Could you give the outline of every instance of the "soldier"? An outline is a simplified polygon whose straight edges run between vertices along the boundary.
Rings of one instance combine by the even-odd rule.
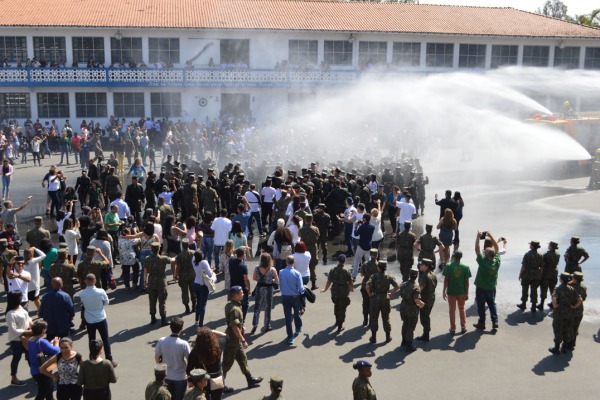
[[[151,320],[150,324],[154,324],[157,320],[155,315],[156,313],[156,305],[157,299],[159,304],[159,313],[161,317],[161,326],[168,325],[166,318],[166,306],[165,304],[167,296],[167,281],[165,272],[167,264],[173,263],[176,259],[160,255],[160,245],[157,241],[151,244],[152,255],[146,257],[144,261],[144,278],[145,286],[148,291]]]
[[[555,355],[561,352],[565,353],[570,348],[571,336],[571,325],[573,317],[573,309],[579,306],[582,301],[576,292],[568,283],[571,279],[571,275],[563,271],[560,276],[560,284],[556,288],[552,296],[553,312],[553,321],[552,325],[554,334],[554,346],[548,350]],[[562,342],[562,348],[559,348],[561,344]]]
[[[166,386],[165,381],[166,375],[167,365],[163,363],[159,363],[154,366],[154,370],[155,380],[147,384],[145,391],[145,400],[171,400],[171,395]]]
[[[362,264],[359,268],[359,273],[363,276],[363,280],[361,284],[361,291],[363,302],[362,301],[363,319],[363,326],[365,327],[369,326],[370,304],[370,297],[366,289],[367,283],[372,275],[378,272],[378,263],[377,259],[378,255],[378,251],[375,247],[370,250],[370,260]]]
[[[417,322],[418,321],[419,309],[424,307],[425,303],[421,299],[421,293],[419,285],[416,281],[418,274],[418,270],[413,268],[409,274],[409,280],[403,283],[400,288],[400,295],[402,299],[400,306],[400,311],[402,322],[402,340],[401,347],[404,347],[408,353],[414,352],[417,348],[413,346],[413,337]]]
[[[298,235],[305,244],[311,256],[309,264],[311,286],[311,290],[315,290],[318,289],[316,282],[316,267],[318,263],[318,246],[320,235],[320,231],[317,227],[312,225],[313,219],[312,214],[305,214],[303,227],[299,229]]]
[[[109,266],[109,259],[102,253],[101,249],[97,248],[94,246],[88,246],[86,250],[86,259],[82,260],[78,265],[77,274],[80,285],[80,290],[85,289],[85,277],[90,273],[95,275],[96,279],[96,285],[99,289],[101,286],[101,277],[103,273],[105,273]],[[102,259],[102,261],[92,260],[97,253]],[[63,283],[64,285],[64,278]]]
[[[196,311],[196,295],[194,289],[195,272],[194,271],[192,261],[194,255],[194,251],[189,249],[189,240],[185,237],[182,241],[183,251],[174,258],[175,260],[173,275],[174,279],[177,280],[182,292],[182,301],[185,307],[185,313],[188,314]],[[192,305],[191,312],[189,305],[190,298],[191,296]]]
[[[51,236],[49,231],[43,228],[43,217],[37,215],[34,219],[34,227],[26,233],[26,240],[30,247],[40,248],[41,241],[45,239],[50,240]]]
[[[206,400],[204,389],[208,383],[208,375],[204,369],[195,369],[191,370],[188,378],[188,382],[190,385],[189,389],[184,394],[183,400]]]
[[[419,250],[418,260],[425,258],[432,260],[434,270],[436,265],[436,260],[435,253],[443,251],[445,247],[439,239],[431,234],[433,226],[434,225],[426,224],[426,232],[418,238],[414,245],[415,249]],[[436,246],[438,247],[436,251]]]
[[[583,263],[589,259],[589,255],[585,249],[579,245],[580,241],[579,237],[573,236],[570,241],[570,245],[564,254],[564,258],[566,263],[565,268],[565,272],[571,274],[576,271],[582,271],[581,266]]]
[[[560,254],[555,250],[558,250],[558,243],[551,241],[548,245],[548,251],[543,256],[543,264],[544,266],[540,283],[540,302],[537,306],[538,310],[543,310],[547,293],[549,293],[551,297],[558,281],[558,264],[560,260]],[[548,307],[552,307],[552,303],[548,303]]]
[[[184,219],[190,216],[197,218],[199,210],[198,187],[195,182],[196,177],[194,173],[190,172],[188,175],[188,181],[183,187],[183,219]]]
[[[581,302],[577,307],[573,309],[573,318],[571,326],[571,339],[569,349],[573,351],[576,344],[576,340],[578,335],[578,329],[582,320],[584,308],[583,303],[587,297],[587,289],[586,285],[582,283],[583,279],[583,273],[578,271],[573,273],[573,278],[569,284],[580,298]]]
[[[214,188],[215,183],[209,178],[206,182],[206,187],[201,191],[200,196],[200,203],[201,209],[204,214],[209,211],[216,215],[219,210],[219,197],[216,190]]]
[[[244,319],[242,311],[241,303],[244,293],[241,286],[232,286],[229,292],[232,298],[225,307],[225,316],[227,325],[226,332],[227,340],[224,348],[222,366],[224,380],[235,360],[238,364],[247,381],[248,388],[258,387],[263,378],[261,377],[253,377],[248,367],[245,350],[249,346],[244,337],[245,329],[243,323]]]
[[[366,290],[370,298],[370,326],[372,335],[369,341],[376,344],[376,335],[378,328],[378,322],[379,314],[381,312],[383,328],[386,334],[386,342],[391,342],[391,326],[389,321],[390,305],[390,298],[399,290],[399,286],[395,279],[390,275],[386,274],[387,262],[381,259],[378,263],[378,272],[372,275],[367,283]],[[390,293],[388,292],[390,285],[393,287]]]
[[[415,234],[410,231],[412,224],[410,221],[404,221],[404,229],[400,234],[395,237],[396,245],[397,259],[400,264],[400,270],[402,277],[402,281],[404,282],[408,280],[409,272],[413,265],[414,261],[414,248],[417,238]]]
[[[322,293],[326,292],[331,286],[331,298],[334,305],[334,314],[336,319],[337,333],[339,333],[344,329],[343,324],[345,320],[347,307],[349,306],[350,302],[349,293],[353,291],[353,282],[349,271],[344,268],[344,265],[346,258],[343,254],[338,257],[338,265],[330,270],[325,288],[321,290]]]
[[[521,303],[516,306],[525,311],[529,288],[530,289],[531,311],[536,313],[537,305],[537,292],[541,279],[544,266],[543,261],[543,256],[536,251],[541,247],[539,241],[530,241],[530,249],[523,257],[521,269],[519,275],[519,279],[521,282],[522,290]]]
[[[354,379],[352,386],[353,396],[353,400],[376,400],[376,395],[375,391],[371,385],[368,379],[372,376],[371,365],[368,361],[360,360],[353,365],[353,369],[358,370],[359,374],[357,378]]]
[[[276,376],[272,376],[269,381],[270,385],[271,394],[263,396],[260,400],[285,400],[281,394],[283,386],[283,378]]]
[[[72,301],[74,296],[73,279],[77,277],[75,268],[73,264],[68,263],[67,258],[67,249],[59,249],[56,261],[50,266],[50,276],[54,278],[58,277],[62,279],[63,285],[62,289],[70,296]]]
[[[331,218],[329,214],[325,212],[325,204],[319,203],[315,209],[316,212],[313,217],[314,222],[316,226],[319,230],[319,246],[321,250],[323,257],[323,265],[327,265],[327,245],[329,230],[331,227]]]
[[[140,219],[143,208],[144,210],[144,205],[145,199],[144,190],[142,186],[139,182],[137,176],[133,176],[131,180],[131,184],[127,186],[125,194],[125,201],[129,206],[131,215],[133,216],[135,220],[138,225],[140,224]]]
[[[419,317],[423,330],[423,334],[415,339],[426,342],[430,340],[431,321],[430,316],[433,307],[435,303],[435,290],[437,286],[437,278],[433,271],[433,264],[432,260],[426,259],[422,259],[419,264],[419,270],[420,272],[418,281],[422,300],[425,304],[419,311]]]
[[[427,176],[423,177],[423,172],[417,172],[416,183],[416,190],[417,196],[415,200],[417,212],[420,208],[422,217],[424,215],[425,201],[425,185],[429,184],[429,179]]]
[[[7,276],[7,273],[10,267],[10,263],[13,258],[14,257],[18,256],[18,252],[11,249],[7,249],[8,243],[7,239],[2,238],[4,239],[0,239],[0,262],[2,267],[3,281],[6,293],[9,292]]]

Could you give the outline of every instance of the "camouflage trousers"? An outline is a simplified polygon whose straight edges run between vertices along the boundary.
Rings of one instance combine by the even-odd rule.
[[[530,298],[532,305],[537,305],[538,293],[538,289],[540,285],[540,280],[522,279],[521,282],[522,290],[521,301],[523,304],[527,302],[528,294]]]
[[[224,347],[223,354],[222,369],[224,379],[233,365],[234,361],[236,361],[240,367],[242,373],[247,376],[250,376],[251,374],[248,368],[247,356],[243,347],[237,337],[232,337],[228,336],[227,341]]]
[[[423,307],[424,308],[419,309],[419,319],[422,326],[424,332],[430,332],[431,330],[431,320],[430,316],[433,306],[433,301],[431,305],[427,304]]]
[[[158,288],[148,288],[148,293],[150,312],[150,316],[155,316],[156,312],[156,304],[158,300],[159,312],[161,318],[166,318],[166,301],[168,294],[166,287],[162,287]]]
[[[196,295],[194,289],[194,278],[179,278],[178,284],[182,291],[182,302],[184,305],[188,305],[191,297],[192,306],[195,306],[196,302]]]
[[[540,282],[540,297],[542,301],[548,297],[551,297],[557,284],[557,277],[555,274],[555,276],[548,278],[543,278]]]
[[[402,277],[402,281],[404,282],[408,280],[409,278],[409,273],[414,263],[414,257],[410,256],[409,258],[403,255],[401,255],[398,251],[397,258],[400,264],[400,270]]]
[[[332,301],[334,305],[334,313],[336,320],[336,325],[340,326],[344,323],[346,316],[346,312],[347,308],[351,302],[349,297],[332,297]]]
[[[379,314],[381,313],[383,329],[386,332],[391,332],[391,326],[389,318],[391,306],[389,300],[385,299],[381,300],[372,298],[370,304],[370,329],[374,335],[378,330],[378,324]]]
[[[555,316],[552,324],[554,335],[554,343],[559,344],[562,342],[569,343],[572,339],[571,335],[572,333],[572,317],[564,318],[558,318]]]
[[[412,308],[417,308],[416,306],[412,307],[401,308],[402,330],[402,335],[403,341],[406,341],[408,343],[412,343],[414,337],[414,333],[418,320],[418,310]]]

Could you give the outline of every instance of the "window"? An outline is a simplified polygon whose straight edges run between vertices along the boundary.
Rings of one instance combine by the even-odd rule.
[[[449,68],[453,67],[453,59],[454,45],[447,43],[428,43],[426,53],[426,67]]]
[[[600,69],[600,47],[587,47],[586,49],[584,67],[586,69]]]
[[[89,92],[85,93],[75,93],[76,103],[76,114],[78,118],[92,118],[107,117],[107,100],[106,93],[98,92]]]
[[[561,48],[557,46],[555,48],[554,63],[554,67],[560,67],[566,69],[579,69],[580,47],[567,47]]]
[[[27,58],[27,50],[26,37],[18,37],[4,36],[0,38],[0,60],[8,59],[8,63],[9,62],[15,63],[20,61],[25,62]]]
[[[289,40],[289,53],[288,60],[291,65],[318,65],[318,40]]]
[[[421,45],[420,43],[402,42],[394,42],[393,44],[392,63],[400,67],[417,67],[420,65]]]
[[[163,92],[159,93],[151,93],[151,115],[154,117],[176,117],[181,115],[181,93],[166,93]]]
[[[64,37],[33,37],[34,53],[34,57],[39,61],[43,59],[47,62],[57,62],[61,60],[66,61],[66,41]]]
[[[180,63],[180,45],[179,38],[149,38],[149,63],[154,64],[160,60],[166,63],[170,59],[172,63]]]
[[[30,102],[30,97],[29,93],[0,93],[0,111],[6,115],[8,119],[22,118],[26,118],[31,116]]]
[[[492,45],[491,64],[491,68],[495,69],[500,67],[505,66],[517,65],[518,61],[518,46],[514,45]]]
[[[100,37],[72,37],[73,56],[73,60],[75,60],[79,63],[87,63],[89,59],[93,59],[97,63],[100,61],[104,61],[105,57],[104,50],[104,38]]]
[[[145,117],[144,93],[132,93],[125,92],[121,93],[113,93],[114,107],[114,114],[119,117]]]
[[[324,41],[324,62],[329,65],[352,65],[353,44],[347,41]]]
[[[38,107],[38,118],[70,118],[69,107],[69,100],[68,93],[37,93]]]
[[[459,48],[459,68],[485,68],[486,56],[486,45],[470,44],[461,44]]]
[[[524,46],[523,53],[523,66],[546,67],[549,65],[549,46]]]
[[[359,44],[359,65],[387,65],[387,42],[360,41]]]
[[[222,64],[227,64],[232,66],[248,68],[250,59],[249,54],[249,39],[220,39],[220,60]]]
[[[119,40],[115,38],[111,38],[111,63],[117,64],[121,59],[126,64],[133,60],[137,63],[142,60],[142,38],[129,38],[124,37]]]

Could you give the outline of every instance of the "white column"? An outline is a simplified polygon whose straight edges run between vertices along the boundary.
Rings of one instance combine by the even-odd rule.
[[[485,69],[491,69],[492,48],[492,44],[491,43],[486,45],[486,52],[485,65]]]
[[[147,37],[142,36],[142,57],[145,63],[150,67],[149,58],[149,38]],[[139,64],[141,60],[137,60],[135,61]]]
[[[585,66],[585,60],[586,46],[582,46],[580,52],[580,58],[579,65],[579,69],[583,69]]]
[[[38,118],[38,102],[36,90],[32,88],[29,92],[30,98],[30,116],[33,121]]]
[[[517,66],[521,66],[523,65],[523,61],[524,45],[520,44],[519,46],[518,44],[518,55]]]
[[[549,55],[548,66],[549,68],[553,68],[554,66],[554,62],[555,50],[556,46],[551,44],[550,46],[549,44]]]
[[[66,68],[71,66],[74,59],[73,49],[72,42],[72,35],[70,36],[65,36],[65,49],[66,55],[65,64]]]
[[[419,69],[424,69],[427,67],[426,62],[427,46],[427,42],[425,41],[421,41],[420,63]]]

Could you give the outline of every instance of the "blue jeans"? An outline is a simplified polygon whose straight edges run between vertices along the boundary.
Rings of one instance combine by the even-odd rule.
[[[21,156],[22,156],[21,161],[22,163],[26,163],[27,161],[28,151],[22,151]]]
[[[490,310],[491,319],[493,323],[498,323],[498,318],[495,300],[496,293],[496,289],[486,289],[476,288],[476,296],[475,300],[477,307],[479,318],[478,324],[485,325],[486,316],[485,305],[487,304]]]
[[[2,175],[2,186],[3,184],[2,191],[2,196],[3,198],[8,197],[9,193],[10,185],[11,181],[11,177],[9,176]]]
[[[48,195],[50,196],[51,200],[51,205],[50,210],[51,214],[57,215],[61,207],[61,203],[58,195],[58,191],[48,191]]]
[[[104,350],[105,355],[107,360],[113,360],[111,350],[108,331],[108,327],[107,320],[105,319],[99,322],[93,323],[87,322],[87,327],[88,339],[91,341],[96,339],[96,333],[98,332],[103,342]]]
[[[220,254],[224,246],[222,246],[214,245],[214,257],[215,261],[216,269],[219,269],[219,264],[218,266],[219,258]]]
[[[44,283],[44,288],[45,286],[47,290],[50,290],[52,277],[50,275],[49,270],[42,269],[41,274],[42,279],[43,277]]]
[[[302,327],[302,319],[300,314],[301,306],[301,300],[300,296],[282,296],[282,303],[284,312],[286,327],[286,331],[288,339],[293,339],[294,335],[292,328],[292,309],[293,311],[293,318],[296,331],[300,331]]]
[[[345,221],[344,226],[344,235],[345,243],[347,247],[347,252],[350,253],[354,253],[353,250],[354,246],[353,245],[352,237],[353,225],[352,223],[346,223]]]
[[[210,267],[213,258],[214,244],[214,237],[203,237],[201,250],[205,257]],[[218,256],[215,260],[216,263],[218,259]]]
[[[209,290],[207,286],[195,283],[194,284],[194,290],[197,298],[195,319],[198,323],[199,327],[204,326],[204,317],[205,315],[207,302],[209,294]]]
[[[172,396],[172,400],[183,400],[184,395],[187,388],[187,380],[183,380],[179,381],[165,379],[165,383],[167,384],[167,389]]]
[[[263,228],[261,224],[261,218],[260,213],[261,212],[257,211],[256,212],[252,212],[248,221],[248,226],[249,236],[253,236],[252,230],[252,226],[253,220],[255,220],[257,225],[259,234],[262,235],[263,233]]]
[[[69,151],[68,147],[63,147],[62,145],[60,149],[61,153],[61,160],[60,162],[62,165],[63,161],[63,156],[67,155],[66,156],[66,160],[67,164],[69,163]]]
[[[90,156],[89,148],[84,150],[81,150],[80,159],[80,164],[82,169],[87,169],[88,167]]]
[[[72,151],[73,152],[75,159],[75,164],[79,163],[79,150],[76,150],[74,147]]]
[[[10,372],[12,376],[16,376],[18,371],[18,366],[21,359],[26,352],[24,347],[20,340],[15,340],[10,342],[10,348],[13,356],[11,362],[10,366],[11,372]]]

